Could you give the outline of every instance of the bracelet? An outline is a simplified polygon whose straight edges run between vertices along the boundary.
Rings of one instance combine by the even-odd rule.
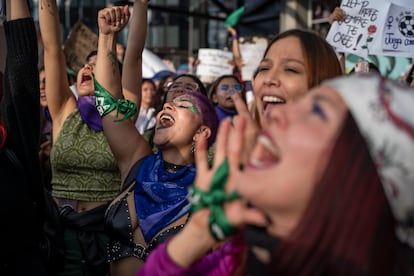
[[[105,116],[115,109],[117,110],[115,117],[118,118],[119,112],[125,116],[121,119],[114,121],[117,122],[124,121],[128,119],[137,114],[137,107],[135,103],[130,101],[123,98],[115,100],[109,92],[97,82],[94,77],[95,94],[96,100],[96,107],[101,117]]]
[[[228,176],[229,167],[226,159],[218,168],[212,180],[209,191],[203,191],[196,187],[189,187],[189,201],[192,205],[190,210],[192,214],[203,208],[209,208],[211,212],[208,222],[211,235],[218,241],[223,240],[237,231],[237,228],[230,223],[223,209],[224,203],[240,198],[236,191],[233,191],[228,194],[224,193],[224,189]]]
[[[232,40],[238,40],[238,38],[239,38],[237,34],[236,35],[232,35]]]

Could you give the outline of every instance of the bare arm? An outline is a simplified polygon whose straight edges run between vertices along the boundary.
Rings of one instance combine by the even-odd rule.
[[[141,95],[142,65],[142,53],[144,48],[147,30],[147,16],[148,0],[136,0],[134,3],[132,16],[130,21],[130,25],[126,50],[123,66],[122,82],[123,94],[126,99],[136,103],[138,108],[140,107]]]
[[[233,27],[229,26],[227,29],[227,31],[231,34],[232,38],[232,51],[234,58],[235,65],[236,65],[238,70],[241,72],[241,68],[243,65],[242,57],[241,56],[239,44],[238,40],[238,36],[237,32]]]
[[[47,100],[53,123],[53,141],[56,138],[67,116],[76,109],[76,100],[69,87],[66,72],[66,62],[62,48],[59,15],[57,7],[56,0],[39,0],[39,18],[40,28],[44,49],[44,60],[46,79],[45,88]]]
[[[7,0],[6,2],[7,16],[7,20],[13,20],[30,17],[30,13],[27,5],[27,1],[25,0]]]
[[[95,72],[95,77],[98,83],[108,91],[115,101],[123,97],[122,91],[120,74],[116,54],[116,34],[129,19],[129,15],[128,6],[123,7],[114,7],[101,10],[98,15],[99,34],[97,62]],[[115,122],[117,110],[115,110],[102,118],[104,131],[112,151],[118,163],[121,173],[122,180],[124,180],[131,166],[139,159],[151,153],[151,149],[149,145],[138,132],[132,122],[128,120]]]

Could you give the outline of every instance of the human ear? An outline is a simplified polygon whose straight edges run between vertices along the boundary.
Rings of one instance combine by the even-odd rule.
[[[193,140],[197,142],[200,137],[205,137],[203,138],[208,139],[211,135],[211,130],[208,126],[202,125],[197,131],[194,137],[193,136]]]

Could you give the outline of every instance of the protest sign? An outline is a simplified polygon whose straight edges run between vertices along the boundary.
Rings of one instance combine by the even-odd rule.
[[[91,51],[97,50],[98,40],[98,36],[88,27],[79,20],[73,27],[70,32],[64,44],[64,52],[67,64],[71,69],[77,72],[83,67],[85,63],[85,59]]]
[[[365,58],[369,55],[375,55],[398,56],[409,57],[414,54],[414,9],[408,0],[343,0],[340,7],[346,12],[346,19],[342,22],[334,22],[330,29],[326,39],[336,50],[357,55]]]
[[[340,6],[346,13],[346,19],[342,22],[335,21],[328,32],[327,41],[339,51],[351,53],[358,55],[362,57],[367,57],[368,54],[372,54],[372,47],[373,41],[377,39],[379,33],[378,28],[384,24],[386,16],[386,12],[388,9],[390,4],[384,0],[363,0],[343,0]]]
[[[253,43],[240,43],[239,46],[243,62],[242,73],[242,79],[245,81],[252,80],[254,72],[258,67],[260,63],[263,58],[264,53],[268,44],[267,39],[261,39]]]
[[[198,58],[200,62],[198,66],[197,65],[197,70],[196,75],[204,82],[210,82],[222,75],[229,74],[233,74],[233,66],[230,64],[233,59],[233,54],[227,51],[216,49],[201,48],[198,52]]]
[[[409,8],[401,6],[392,3],[388,11],[386,19],[385,27],[383,28],[381,44],[379,45],[384,53],[386,55],[401,56],[410,57],[414,56],[414,7]]]

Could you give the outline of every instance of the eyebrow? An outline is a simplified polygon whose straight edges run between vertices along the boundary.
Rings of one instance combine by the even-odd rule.
[[[293,58],[282,58],[282,60],[284,63],[293,62],[300,64],[304,66],[305,66],[305,63],[301,60]],[[270,62],[273,63],[273,60],[270,58],[265,58],[260,61],[260,65],[262,63]]]

